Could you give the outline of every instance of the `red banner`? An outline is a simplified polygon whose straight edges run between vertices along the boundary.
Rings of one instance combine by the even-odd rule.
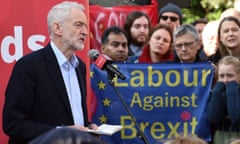
[[[47,14],[51,7],[57,3],[63,0],[40,0],[42,1],[36,0],[25,0],[24,2],[20,0],[8,0],[6,1],[1,1],[0,4],[1,13],[0,22],[0,27],[1,31],[0,35],[0,39],[1,45],[0,50],[1,83],[0,81],[0,108],[1,114],[3,106],[4,98],[4,94],[5,90],[12,68],[16,61],[24,55],[31,52],[41,48],[46,45],[49,41],[47,27]],[[87,65],[89,65],[89,57],[88,59],[87,54],[89,47],[89,41],[84,51],[77,54],[84,60]],[[2,113],[0,117],[1,126],[0,137],[0,144],[6,144],[8,138],[3,132],[2,127]],[[88,1],[84,0],[76,0],[84,5],[86,9],[86,13],[88,14]]]
[[[90,28],[91,32],[90,37],[90,48],[97,49],[101,48],[100,47],[101,40],[101,36],[104,30],[109,27],[112,26],[120,26],[122,27],[126,18],[129,13],[135,10],[141,11],[147,14],[150,18],[152,25],[156,24],[158,20],[158,13],[157,9],[158,5],[156,1],[152,0],[152,1],[151,5],[137,6],[120,6],[108,7],[104,7],[97,5],[92,5],[89,7],[90,11]]]

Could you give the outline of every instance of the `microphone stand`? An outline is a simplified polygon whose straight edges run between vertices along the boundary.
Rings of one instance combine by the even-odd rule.
[[[118,78],[117,77],[116,75],[115,77],[115,74],[109,71],[107,71],[107,74],[108,80],[110,84],[114,89],[117,95],[121,101],[128,114],[129,114],[136,127],[138,132],[137,136],[141,139],[142,139],[145,144],[149,144],[149,142],[146,136],[143,131],[141,131],[140,127],[135,118],[130,110],[128,106],[121,95],[119,91],[114,85],[114,77]]]

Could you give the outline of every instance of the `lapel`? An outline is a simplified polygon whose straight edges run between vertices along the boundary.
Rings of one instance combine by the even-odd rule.
[[[85,81],[86,77],[85,79],[85,74],[84,70],[83,70],[81,65],[83,64],[80,62],[78,68],[77,66],[76,71],[78,79],[78,81],[80,86],[81,92],[81,94],[84,98],[86,96],[86,92],[85,88],[87,87],[85,87],[86,85]]]
[[[49,43],[45,48],[46,50],[45,56],[45,60],[46,66],[50,76],[53,81],[61,99],[63,100],[64,105],[66,108],[71,117],[72,117],[72,114],[70,104],[69,102],[67,93],[64,82],[59,66],[55,55]]]
[[[80,87],[81,91],[82,101],[82,106],[84,118],[85,125],[86,127],[88,123],[87,108],[86,102],[87,104],[86,97],[86,76],[85,78],[86,74],[86,70],[85,65],[79,58],[79,65],[76,69],[76,71]]]

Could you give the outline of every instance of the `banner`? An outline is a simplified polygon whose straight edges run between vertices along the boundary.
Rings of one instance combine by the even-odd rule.
[[[90,37],[90,48],[100,50],[101,38],[102,34],[104,30],[111,26],[118,26],[123,27],[126,18],[129,13],[136,10],[141,11],[147,14],[149,17],[153,26],[154,25],[158,22],[158,3],[156,0],[152,0],[151,4],[149,5],[135,6],[121,6],[107,7],[103,7],[99,5],[90,5],[89,7],[90,17],[89,15],[90,24],[90,28],[91,32]]]
[[[99,125],[103,123],[122,125],[123,129],[118,133],[111,136],[103,136],[103,140],[110,144],[111,143],[119,143],[123,144],[132,143],[142,143],[143,141],[137,137],[138,132],[129,114],[124,107],[117,94],[118,91],[135,117],[141,129],[145,134],[150,142],[151,143],[162,143],[164,140],[173,138],[178,135],[184,135],[195,134],[209,142],[210,138],[210,131],[209,126],[206,120],[205,113],[213,77],[213,68],[210,63],[203,63],[181,64],[170,63],[166,64],[116,64],[116,67],[126,76],[126,80],[114,79],[114,86],[111,85],[106,72],[98,69],[94,63],[91,68],[91,86],[95,94],[97,101],[96,112],[92,120]]]

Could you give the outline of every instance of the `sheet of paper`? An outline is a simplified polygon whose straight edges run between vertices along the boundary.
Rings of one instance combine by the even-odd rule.
[[[89,129],[88,132],[102,135],[112,135],[117,132],[121,130],[122,128],[122,126],[120,125],[113,125],[107,124],[103,124],[99,126],[97,130]]]

